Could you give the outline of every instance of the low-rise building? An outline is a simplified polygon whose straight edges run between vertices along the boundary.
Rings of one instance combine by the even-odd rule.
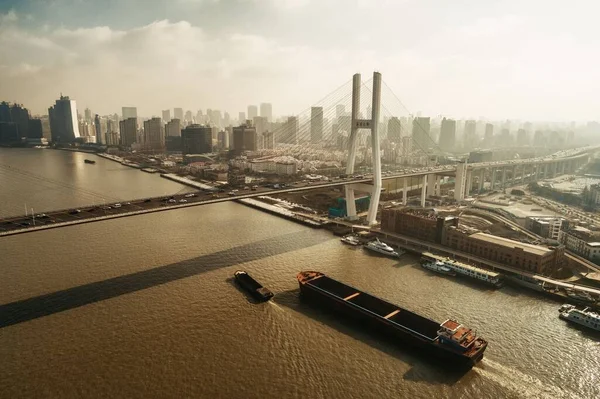
[[[559,241],[564,244],[567,249],[595,263],[600,264],[600,235],[597,233],[583,227],[578,226],[566,231],[561,231]]]
[[[560,246],[550,247],[525,243],[480,232],[475,233],[467,232],[455,227],[448,228],[448,230],[443,244],[451,248],[490,260],[513,268],[535,273],[548,274],[560,267],[564,256],[564,247]]]
[[[559,217],[549,216],[528,216],[525,221],[525,227],[529,230],[536,234],[545,238],[551,238],[549,239],[559,240],[559,235],[562,227],[565,222],[565,219]]]
[[[382,222],[381,226],[382,230],[396,233],[431,242],[442,243],[446,228],[450,226],[458,226],[458,218],[452,216],[446,217],[438,216],[434,210],[424,211],[420,209],[412,209],[386,209],[382,211]]]

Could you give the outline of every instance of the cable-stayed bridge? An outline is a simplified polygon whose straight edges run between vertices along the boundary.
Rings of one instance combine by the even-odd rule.
[[[427,197],[440,196],[442,179],[449,175],[455,180],[454,199],[461,201],[473,191],[483,191],[485,182],[489,180],[491,189],[555,176],[559,174],[572,173],[588,162],[590,152],[597,152],[597,146],[568,150],[543,157],[495,162],[465,163],[447,165],[427,164],[431,156],[444,152],[430,136],[429,127],[421,125],[422,120],[414,119],[410,136],[404,130],[397,116],[410,114],[400,100],[382,80],[381,74],[374,72],[373,78],[363,83],[359,73],[311,107],[292,117],[271,132],[258,132],[263,138],[261,146],[252,156],[299,163],[304,174],[319,170],[316,166],[330,163],[345,171],[344,178],[314,185],[307,185],[299,182],[282,189],[262,188],[255,192],[243,190],[235,195],[216,198],[212,195],[200,195],[168,206],[154,207],[158,199],[131,200],[126,202],[129,207],[119,206],[119,210],[84,216],[77,210],[65,210],[57,212],[85,222],[113,217],[131,216],[161,210],[181,208],[284,192],[307,190],[326,187],[344,186],[348,219],[356,219],[355,192],[366,192],[371,196],[370,205],[366,220],[369,225],[375,225],[383,179],[402,179],[402,202],[407,205],[407,196],[415,178],[419,181],[421,206],[425,206]],[[0,221],[0,236],[28,230],[34,227],[20,216]],[[382,158],[394,162],[399,155],[409,161],[409,165],[399,166],[385,176],[382,172]],[[368,165],[372,173],[364,176],[354,174],[356,165]],[[103,194],[86,190],[85,195],[111,198]],[[0,164],[0,172],[7,171],[10,166]]]

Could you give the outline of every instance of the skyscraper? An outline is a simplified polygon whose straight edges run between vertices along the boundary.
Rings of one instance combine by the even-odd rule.
[[[137,118],[132,117],[119,121],[120,139],[120,144],[125,147],[129,147],[137,141]]]
[[[170,109],[167,109],[162,111],[162,117],[163,123],[168,123],[171,119],[170,113]]]
[[[238,123],[241,124],[245,122],[246,118],[245,113],[243,112],[239,112],[238,117]]]
[[[445,151],[450,151],[455,148],[456,140],[456,122],[455,120],[443,118],[441,124],[439,143],[440,148]]]
[[[494,136],[493,138],[494,125],[488,122],[485,126],[484,142],[486,146],[490,147],[493,146]]]
[[[387,136],[388,140],[394,143],[400,143],[401,139],[401,124],[400,120],[396,117],[391,117],[388,122],[387,133],[388,131]]]
[[[174,108],[174,118],[177,119],[178,119],[183,122],[184,120],[184,116],[183,109],[181,108]]]
[[[95,133],[96,143],[98,144],[102,144],[103,140],[102,139],[102,132],[100,118],[98,114],[96,114],[94,120],[95,129]]]
[[[86,122],[91,122],[92,120],[92,113],[90,109],[88,108],[87,107],[84,111],[84,117]]]
[[[254,117],[258,116],[258,113],[257,106],[253,105],[249,105],[248,108],[247,112],[249,121],[250,120],[253,120]]]
[[[149,120],[144,121],[144,149],[149,150],[160,150],[164,149],[165,145],[164,129],[161,118],[155,117]]]
[[[282,143],[293,144],[297,144],[297,138],[299,126],[298,118],[295,116],[290,116],[286,122],[281,126],[276,133],[276,138],[277,142]]]
[[[528,132],[524,129],[518,129],[517,134],[517,145],[520,146],[527,146],[530,144],[529,141]]]
[[[261,117],[265,117],[267,119],[267,123],[272,121],[272,104],[268,103],[261,103],[260,106],[260,115]]]
[[[202,126],[198,124],[191,124],[181,131],[182,143],[182,151],[183,155],[208,153],[212,152],[212,130],[210,126]]]
[[[135,107],[122,107],[122,117],[123,119],[136,118],[137,120],[137,108]]]
[[[432,145],[431,141],[429,137],[430,129],[430,117],[417,117],[413,119],[412,132],[412,140],[413,150],[421,151],[425,151]]]
[[[323,140],[323,107],[311,107],[310,135],[312,143],[317,143]]]
[[[167,137],[177,137],[181,136],[181,124],[179,119],[171,119],[166,125],[165,129],[165,133]]]
[[[253,124],[256,129],[257,135],[261,135],[268,130],[268,122],[266,117],[262,116],[257,116],[253,118]]]
[[[465,148],[470,150],[471,149],[477,147],[478,143],[476,132],[476,120],[465,120],[463,139]]]
[[[192,113],[189,109],[187,112],[186,110],[185,117],[184,115],[185,120],[187,123],[191,123],[192,121]]]
[[[56,101],[54,106],[49,108],[49,113],[52,142],[73,142],[80,136],[77,118],[76,102],[67,96],[62,96]]]
[[[238,127],[233,127],[233,148],[235,152],[239,154],[245,151],[253,151],[257,150],[257,136],[256,129],[252,126],[248,124],[245,124]]]

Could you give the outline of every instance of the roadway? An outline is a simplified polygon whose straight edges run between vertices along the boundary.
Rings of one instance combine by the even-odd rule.
[[[304,181],[287,184],[282,188],[276,188],[264,186],[247,187],[243,189],[228,191],[221,189],[217,191],[199,191],[192,193],[147,198],[97,205],[84,206],[79,208],[65,209],[36,214],[35,217],[30,216],[17,216],[0,219],[0,236],[9,235],[14,233],[75,224],[118,217],[130,216],[152,212],[195,206],[274,194],[340,186],[353,183],[372,183],[372,177],[368,175],[359,177],[338,178],[325,182],[320,181],[316,182]],[[382,177],[384,180],[390,179],[421,176],[431,173],[446,171],[447,167],[437,167],[426,170],[399,174],[388,174]]]

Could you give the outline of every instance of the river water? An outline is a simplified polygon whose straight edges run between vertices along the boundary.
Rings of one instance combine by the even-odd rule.
[[[557,319],[557,304],[508,287],[493,290],[431,274],[417,267],[417,258],[405,256],[399,261],[371,255],[360,249],[347,247],[327,231],[315,230],[230,202],[79,225],[0,238],[0,398],[160,397],[247,398],[600,398],[600,344],[597,335],[579,330]],[[424,359],[310,307],[299,299],[296,272],[305,269],[318,270],[441,322],[451,316],[472,327],[490,343],[483,361],[464,375],[444,371]],[[245,269],[277,294],[270,303],[255,304],[230,281],[236,269]],[[9,198],[37,190],[30,183],[14,177],[12,186],[0,186]],[[165,180],[149,175],[146,195],[165,191]],[[60,162],[74,162],[81,154],[62,153],[44,168],[65,168]],[[35,170],[39,157],[19,157],[14,166],[21,170]],[[100,191],[85,169],[80,176],[84,191]],[[111,179],[105,179],[100,187],[121,198],[120,183],[110,186]],[[130,191],[142,172],[134,171]],[[88,201],[84,194],[72,201]],[[74,190],[65,196],[78,196],[80,191]],[[3,149],[1,165],[6,163],[5,153]]]

